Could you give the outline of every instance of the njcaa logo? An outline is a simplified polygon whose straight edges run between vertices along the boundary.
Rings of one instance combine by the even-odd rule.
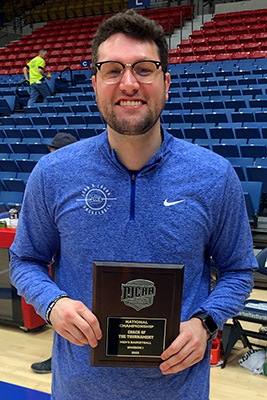
[[[121,296],[121,300],[125,305],[134,308],[137,312],[144,308],[149,307],[153,304],[154,300],[154,296],[156,295],[156,288],[153,282],[148,280],[142,279],[137,279],[121,285],[122,292]]]
[[[83,189],[82,194],[82,198],[76,200],[84,202],[84,207],[85,211],[92,215],[102,215],[106,213],[111,207],[111,202],[117,200],[117,198],[113,198],[110,191],[103,185],[97,185],[93,184]]]

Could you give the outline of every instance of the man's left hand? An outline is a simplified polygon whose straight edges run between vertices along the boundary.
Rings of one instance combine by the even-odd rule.
[[[201,320],[193,317],[191,320],[181,323],[180,328],[180,333],[170,346],[162,353],[161,357],[163,361],[160,365],[161,372],[165,375],[169,374],[173,374],[183,370],[202,360],[204,356],[207,345],[207,341],[210,336],[203,326]]]

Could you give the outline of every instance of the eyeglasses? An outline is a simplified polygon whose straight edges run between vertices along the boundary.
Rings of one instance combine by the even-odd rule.
[[[100,73],[102,79],[105,83],[110,84],[114,84],[119,82],[122,77],[126,67],[131,67],[131,70],[137,81],[141,83],[151,83],[155,78],[162,63],[158,61],[146,60],[141,60],[143,61],[138,61],[132,64],[128,63],[124,64],[118,61],[105,61],[96,63],[96,66]]]

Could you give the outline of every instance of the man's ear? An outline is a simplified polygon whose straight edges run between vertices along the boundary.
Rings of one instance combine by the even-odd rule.
[[[169,94],[169,89],[171,82],[171,78],[170,73],[166,73],[165,76],[165,89],[166,93],[165,94],[166,100],[167,102],[169,96],[168,92]]]
[[[91,78],[92,82],[92,84],[94,91],[96,91],[95,86],[96,88],[96,81],[95,76],[94,74]]]

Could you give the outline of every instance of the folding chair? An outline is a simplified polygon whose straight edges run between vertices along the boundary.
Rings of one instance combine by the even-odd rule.
[[[233,318],[233,324],[228,323],[224,325],[222,334],[224,354],[224,360],[222,365],[222,369],[226,366],[229,354],[238,340],[241,339],[244,347],[252,348],[254,346],[265,348],[267,339],[267,334],[263,332],[249,330],[242,327],[242,321],[246,321],[266,326],[267,324],[267,301],[248,299],[245,303],[245,307],[238,315]],[[265,267],[267,258],[267,248],[265,248],[256,256],[260,270],[254,273],[254,282],[256,287],[266,287],[266,282],[267,268]],[[251,343],[248,337],[259,339],[264,341],[263,345],[256,343]]]

